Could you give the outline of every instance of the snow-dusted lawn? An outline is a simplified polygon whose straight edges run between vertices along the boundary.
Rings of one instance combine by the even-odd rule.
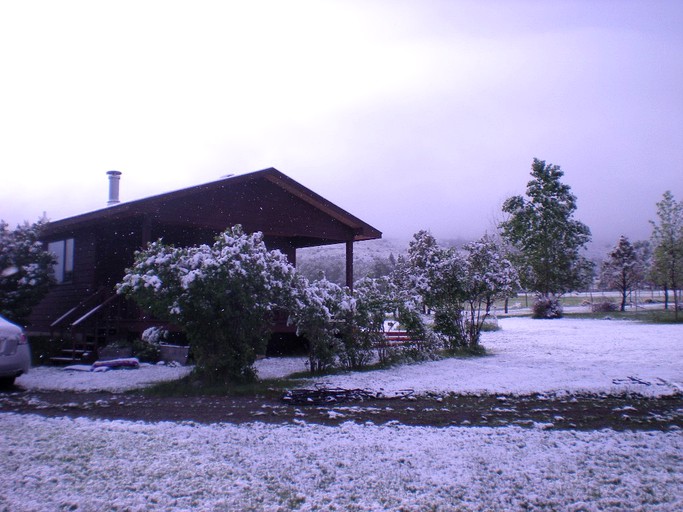
[[[683,509],[681,486],[683,438],[679,432],[587,432],[526,430],[515,427],[497,428],[436,428],[345,424],[341,426],[248,424],[242,425],[149,424],[79,419],[55,419],[7,414],[0,415],[0,474],[4,475],[0,495],[0,509],[16,511],[71,510],[97,511],[198,510],[502,510],[615,510],[670,511]]]
[[[0,413],[0,510],[25,511],[60,510],[169,510],[568,510],[572,511],[617,510],[668,511],[683,510],[683,436],[679,430],[667,432],[581,432],[518,428],[440,428],[346,423],[339,427],[304,424],[291,425],[247,424],[137,423],[133,422],[27,416]],[[683,325],[654,326],[622,321],[588,320],[533,321],[522,317],[501,319],[503,330],[484,334],[483,343],[493,356],[474,359],[456,359],[318,379],[337,386],[393,390],[412,388],[417,391],[517,393],[579,391],[636,391],[648,394],[670,394],[683,379]],[[137,370],[82,374],[39,367],[17,380],[19,385],[31,389],[128,389],[159,379],[177,378],[189,369],[150,367]],[[262,377],[276,377],[304,368],[302,359],[258,361]],[[648,385],[622,382],[628,376],[652,383]]]
[[[301,385],[311,385],[314,381],[345,388],[383,389],[387,393],[413,388],[417,393],[433,392],[440,393],[506,393],[525,394],[537,392],[616,392],[633,391],[648,395],[673,394],[683,383],[683,325],[655,325],[619,320],[591,320],[566,318],[559,320],[543,321],[522,317],[500,318],[501,331],[483,333],[482,342],[491,355],[483,358],[455,359],[401,366],[387,370],[321,377]],[[100,373],[64,371],[58,368],[38,367],[18,379],[17,384],[27,389],[98,390],[120,391],[144,386],[159,380],[172,380],[184,376],[191,369],[160,366],[144,366],[137,370],[119,370]],[[263,379],[282,377],[306,369],[303,357],[257,360],[256,368]],[[639,383],[628,378],[633,377],[650,385]]]
[[[524,317],[510,317],[499,320],[502,330],[483,333],[482,342],[492,356],[482,358],[452,359],[404,366],[382,371],[353,373],[315,379],[335,387],[383,389],[388,393],[409,388],[417,392],[498,393],[527,394],[537,392],[616,392],[633,391],[647,395],[661,395],[674,393],[683,383],[683,325],[655,325],[619,320],[598,320],[565,318],[560,320],[534,320]],[[636,383],[628,377],[634,377],[651,385]]]
[[[29,373],[21,376],[16,380],[16,384],[23,388],[31,390],[96,391],[120,392],[144,387],[158,382],[176,380],[185,376],[191,371],[192,367],[177,367],[161,365],[151,365],[143,364],[137,369],[123,369],[100,372],[86,371],[90,366],[80,366],[78,370],[71,370],[58,367],[38,367],[31,369]],[[255,366],[261,379],[271,379],[283,377],[292,373],[304,371],[306,367],[303,358],[268,358],[257,361]]]
[[[191,371],[191,367],[178,367],[142,364],[139,369],[124,369],[99,372],[66,370],[59,367],[50,367],[44,366],[33,368],[26,374],[16,379],[16,385],[32,390],[95,391],[104,391],[119,392],[148,386],[157,382],[181,379]]]

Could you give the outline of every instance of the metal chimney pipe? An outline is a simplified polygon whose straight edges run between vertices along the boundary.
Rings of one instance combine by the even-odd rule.
[[[120,203],[119,197],[119,193],[120,175],[123,174],[119,171],[111,170],[106,173],[109,177],[109,197],[107,205],[110,206]]]

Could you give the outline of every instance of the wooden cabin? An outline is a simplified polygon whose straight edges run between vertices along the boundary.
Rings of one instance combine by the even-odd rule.
[[[98,348],[114,340],[132,340],[148,327],[161,323],[144,315],[134,304],[115,293],[114,286],[125,276],[125,269],[132,265],[135,251],[160,238],[166,243],[183,246],[212,242],[217,234],[236,224],[241,224],[246,232],[262,232],[268,249],[280,249],[295,266],[297,248],[346,243],[346,284],[353,286],[353,243],[381,238],[381,232],[273,168],[269,168],[139,200],[116,204],[118,184],[118,173],[110,172],[110,207],[49,223],[43,235],[44,241],[57,258],[55,269],[56,284],[45,298],[34,308],[29,320],[29,333],[50,336],[73,346],[73,359],[85,352],[96,355]],[[278,335],[291,334],[292,329],[281,322],[275,329]]]

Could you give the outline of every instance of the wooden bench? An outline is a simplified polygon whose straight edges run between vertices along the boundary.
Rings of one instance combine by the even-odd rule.
[[[407,331],[384,331],[384,338],[387,345],[403,345],[412,343],[414,341],[410,335]]]

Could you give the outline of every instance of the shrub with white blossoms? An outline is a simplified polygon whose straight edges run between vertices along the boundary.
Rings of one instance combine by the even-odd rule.
[[[424,298],[429,307],[434,311],[434,331],[445,337],[448,346],[454,349],[463,347],[473,348],[478,345],[482,327],[496,299],[512,296],[517,282],[516,272],[492,238],[486,236],[466,246],[464,254],[452,248],[446,249],[431,247],[430,257],[421,273],[426,276],[426,283],[415,291],[426,291]]]
[[[467,331],[466,340],[470,346],[478,344],[482,327],[496,300],[513,297],[518,285],[517,272],[512,264],[503,254],[497,243],[490,236],[485,236],[478,240],[465,246],[466,253],[464,273],[465,277],[464,283],[465,289],[464,301],[466,305],[465,312],[467,317],[465,323]]]
[[[55,260],[54,255],[46,251],[39,239],[41,231],[48,222],[44,218],[33,224],[25,222],[11,230],[5,221],[0,221],[0,315],[18,323],[23,323],[35,305],[43,298],[54,281],[52,266]]]
[[[289,301],[295,274],[294,268],[281,252],[267,250],[261,233],[246,234],[239,225],[228,229],[217,237],[214,244],[180,248],[166,245],[161,240],[150,244],[145,250],[136,253],[135,262],[117,288],[118,292],[131,298],[155,316],[183,327],[188,337],[196,363],[196,371],[206,382],[219,383],[252,380],[255,376],[253,366],[257,355],[265,352],[272,325],[273,313]]]
[[[383,327],[387,312],[392,311],[392,296],[388,279],[366,277],[355,283],[352,298],[342,333],[343,348],[339,355],[343,366],[349,369],[356,369],[367,365],[372,359],[374,349],[384,340]]]
[[[141,339],[144,342],[152,344],[158,344],[164,341],[168,336],[168,330],[164,329],[160,327],[151,327],[142,332]]]
[[[317,280],[310,282],[303,276],[297,276],[297,284],[293,298],[289,305],[290,321],[297,325],[297,334],[304,337],[307,341],[309,370],[314,373],[324,372],[336,366],[338,361],[338,356],[342,348],[340,333],[349,304],[349,298],[348,290],[326,279],[322,274]]]

